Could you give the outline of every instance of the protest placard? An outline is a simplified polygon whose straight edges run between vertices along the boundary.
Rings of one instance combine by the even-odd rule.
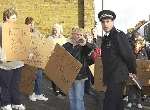
[[[35,71],[38,69],[28,65],[26,65],[22,68],[21,75],[21,80],[19,85],[20,89],[20,92],[26,95],[29,95],[33,93],[34,84],[35,78]]]
[[[13,23],[3,23],[2,28],[2,44],[3,56],[3,60],[7,61],[22,60],[26,57],[28,56],[27,54],[28,48],[29,50],[29,45],[31,40],[31,36],[29,30],[25,25],[19,26],[17,24]]]
[[[45,69],[46,64],[48,63],[49,57],[49,55],[50,57],[54,49],[55,45],[52,40],[51,42],[49,39],[42,37],[37,37],[39,36],[35,37],[36,36],[32,37],[31,41],[29,45],[30,45],[28,53],[28,55],[25,59],[24,61],[25,63],[26,64],[40,68]]]
[[[98,57],[95,61],[94,75],[94,86],[97,92],[98,91],[105,91],[106,89],[105,85],[104,87],[103,78],[103,68],[102,61],[100,57]]]
[[[49,61],[47,64],[45,69],[47,77],[51,80],[53,80],[56,85],[62,90],[63,90],[63,92],[67,94],[69,89],[72,85],[72,84],[76,78],[76,77],[78,74],[82,65],[81,65],[79,61],[78,61],[65,50],[64,48],[57,44],[52,55],[50,56]]]

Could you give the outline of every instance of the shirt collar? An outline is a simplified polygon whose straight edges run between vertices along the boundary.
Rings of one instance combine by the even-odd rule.
[[[105,36],[109,36],[110,32],[107,32],[103,35]]]

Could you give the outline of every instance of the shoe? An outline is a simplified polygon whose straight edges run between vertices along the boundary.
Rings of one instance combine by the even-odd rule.
[[[21,110],[25,110],[25,106],[22,104],[18,105],[12,105],[13,110],[14,109]]]
[[[36,96],[34,92],[33,94],[29,96],[29,99],[32,101],[36,101]]]
[[[63,94],[59,94],[56,96],[60,99],[65,99],[65,96],[61,95]]]
[[[132,106],[132,103],[128,103],[127,106],[129,108],[133,107]]]
[[[3,110],[12,110],[12,109],[11,105],[7,105],[0,108]]]
[[[64,92],[60,91],[60,94],[65,97],[66,95]]]
[[[54,90],[54,95],[57,96],[61,93],[60,92],[59,90],[55,91]]]
[[[128,102],[128,96],[127,96],[123,98],[123,102],[124,101]]]
[[[40,95],[36,95],[36,98],[37,100],[46,101],[49,99],[42,94]]]
[[[137,104],[137,106],[140,110],[141,109],[143,108],[141,104]]]

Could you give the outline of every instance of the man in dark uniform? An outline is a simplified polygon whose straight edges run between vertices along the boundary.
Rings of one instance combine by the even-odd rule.
[[[103,72],[103,79],[104,83],[107,87],[107,89],[105,93],[104,105],[103,110],[123,110],[122,98],[123,92],[123,87],[125,82],[128,78],[128,76],[136,73],[136,62],[131,46],[130,47],[126,34],[121,31],[117,30],[114,26],[114,21],[116,17],[115,13],[109,10],[104,10],[100,12],[99,11],[98,17],[101,23],[103,29],[105,33],[103,38],[102,41],[101,50],[102,48],[102,54]]]

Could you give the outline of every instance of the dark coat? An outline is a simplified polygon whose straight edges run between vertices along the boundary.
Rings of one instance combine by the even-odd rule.
[[[88,77],[89,71],[90,73],[89,65],[93,64],[95,62],[93,62],[91,57],[89,55],[95,47],[94,46],[93,44],[88,43],[84,46],[81,46],[77,45],[74,47],[72,46],[74,45],[69,42],[66,43],[62,46],[74,57],[82,64],[81,70],[80,71],[76,78],[76,80],[80,80]]]
[[[103,72],[103,78],[104,84],[117,83],[124,81],[128,79],[128,73],[136,73],[136,60],[130,44],[129,43],[128,39],[126,35],[126,34],[121,31],[117,30],[114,27],[110,32],[110,34],[106,37],[104,36],[102,40],[102,44],[101,48],[102,50],[102,54]]]

